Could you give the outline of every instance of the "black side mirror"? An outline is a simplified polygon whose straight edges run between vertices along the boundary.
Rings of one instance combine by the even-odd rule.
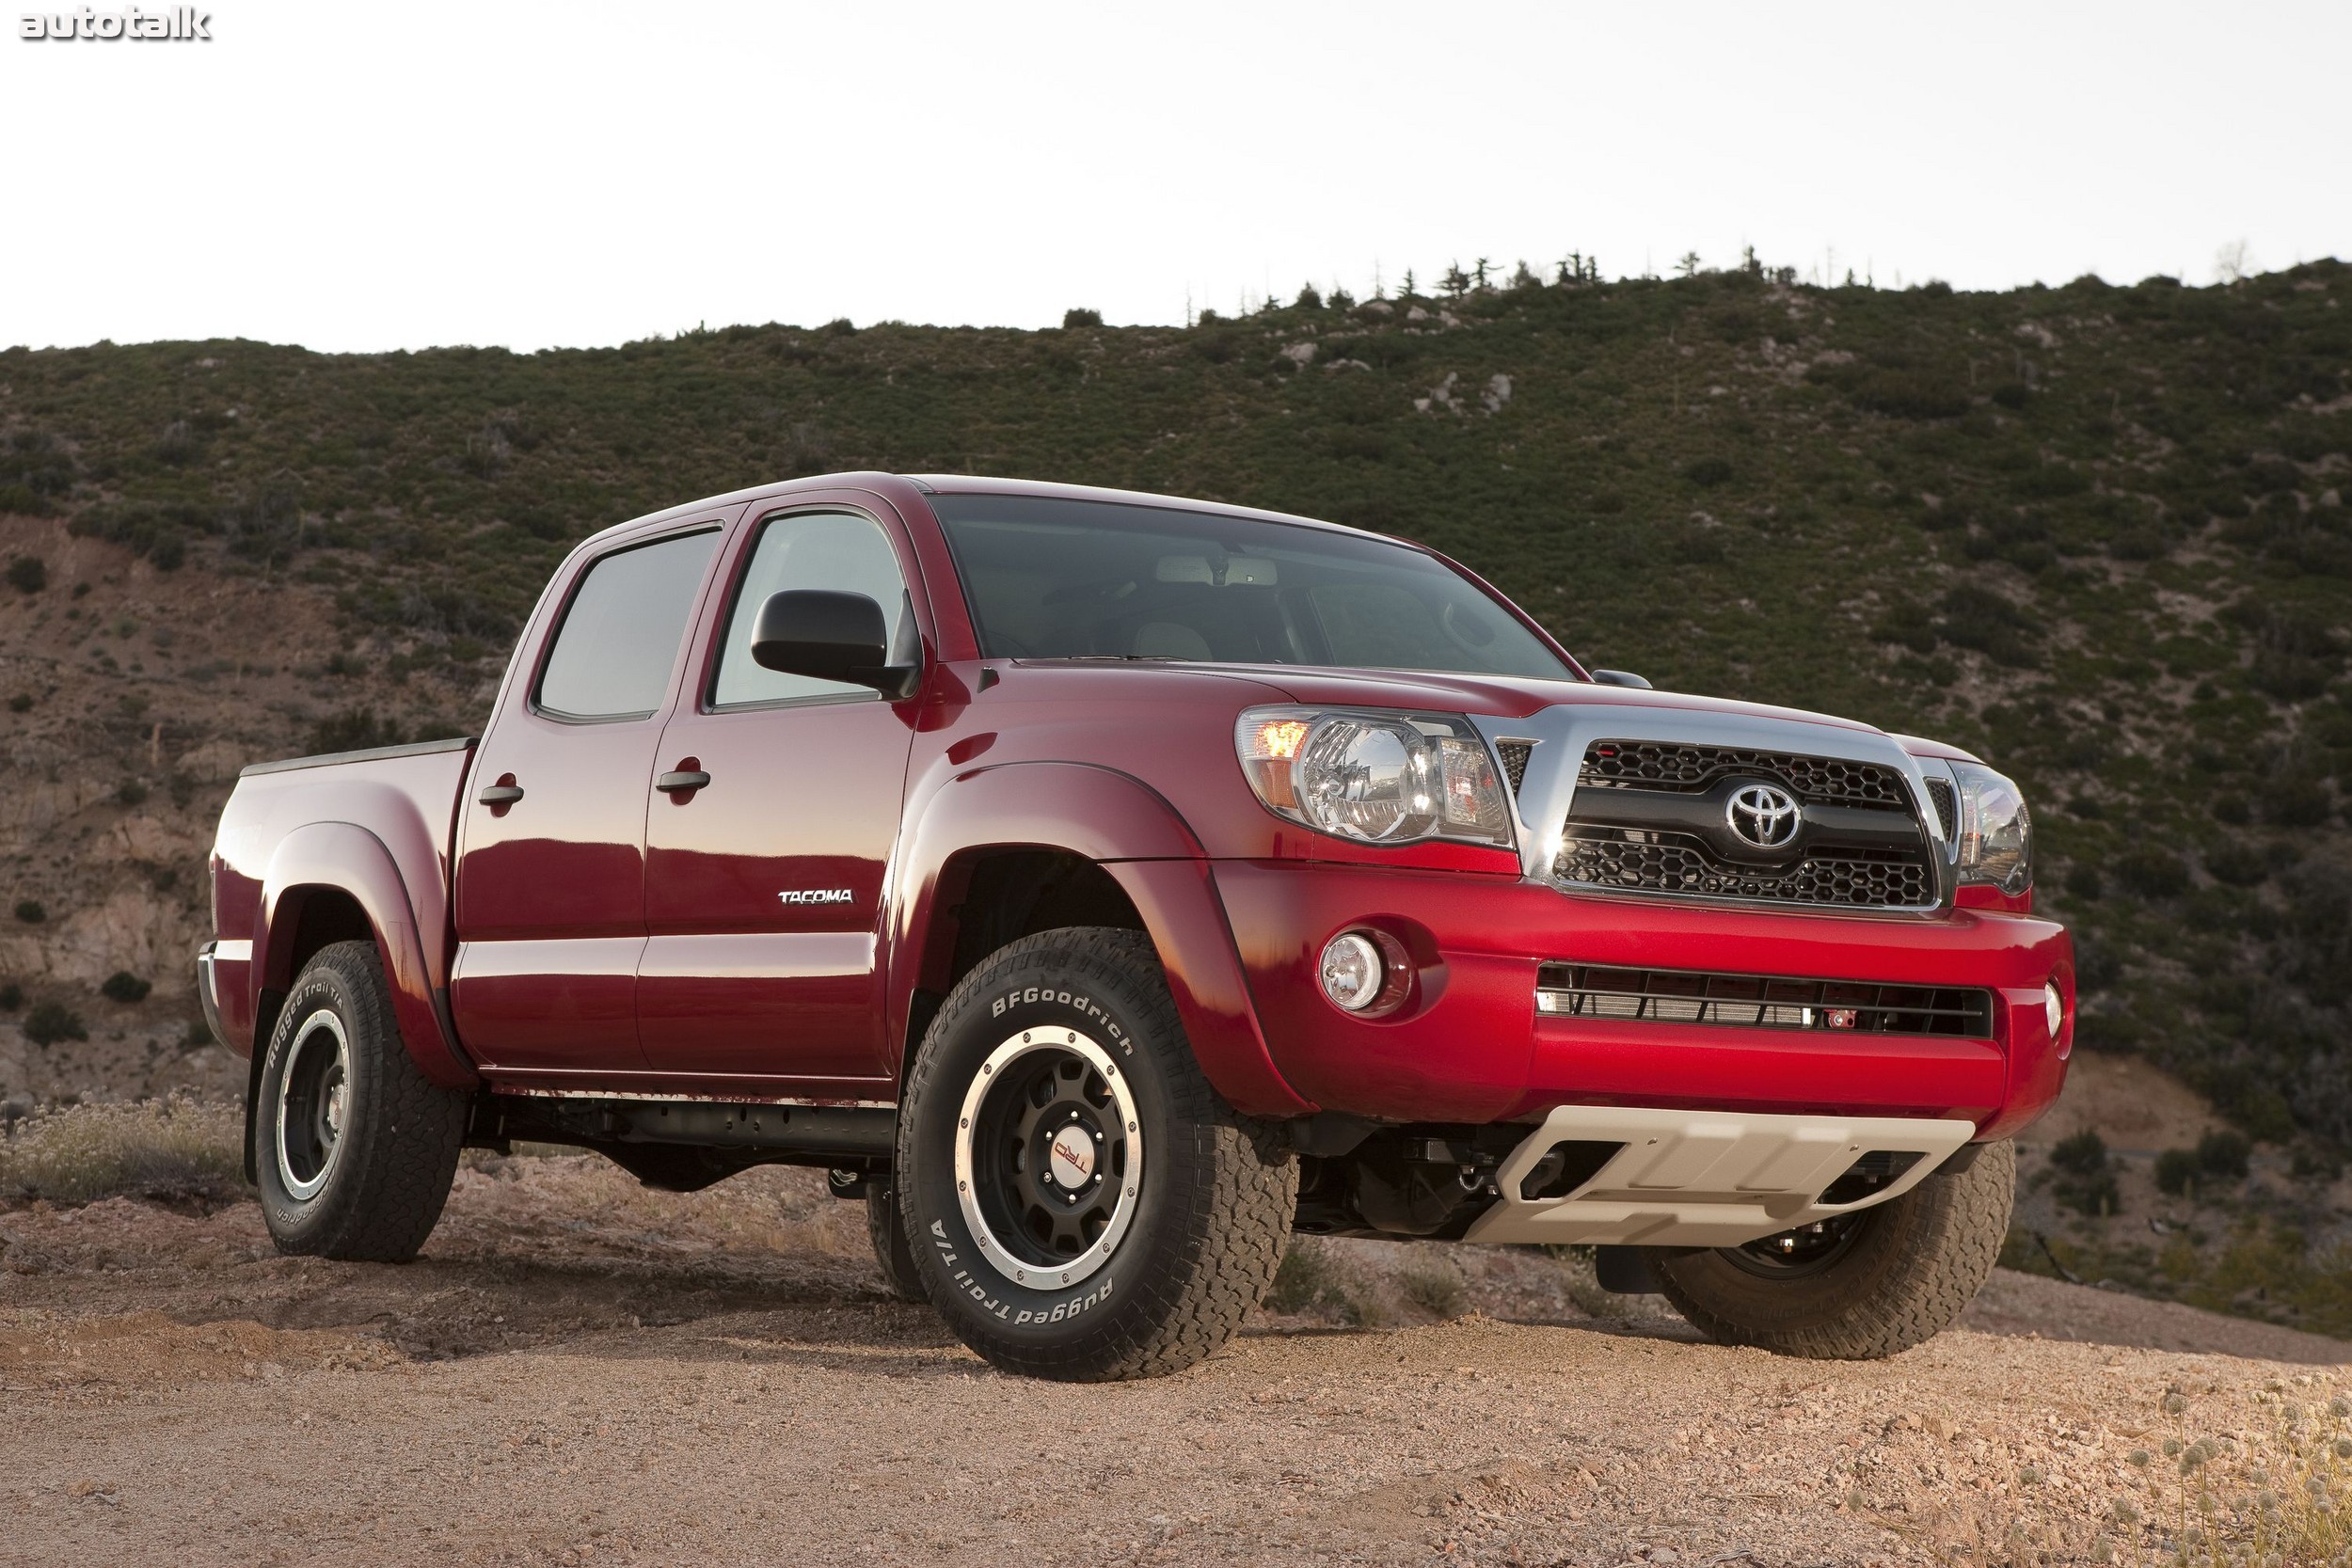
[[[1642,689],[1652,689],[1651,683],[1640,675],[1625,671],[1594,668],[1588,671],[1595,683],[1624,688]]]
[[[867,594],[826,590],[795,590],[777,593],[765,600],[755,620],[750,650],[753,659],[762,667],[781,673],[865,686],[898,699],[911,693],[916,668],[888,663],[888,626],[880,604]]]

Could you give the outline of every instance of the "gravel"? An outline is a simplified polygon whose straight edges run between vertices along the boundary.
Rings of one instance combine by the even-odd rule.
[[[465,1563],[809,1562],[1752,1564],[2149,1560],[2185,1529],[2266,1529],[2259,1498],[2328,1451],[2351,1347],[2285,1330],[2002,1274],[1960,1329],[1882,1364],[1804,1363],[1699,1343],[1656,1299],[1598,1298],[1571,1266],[1529,1250],[1315,1243],[1354,1283],[1352,1307],[1258,1318],[1231,1348],[1182,1377],[1092,1387],[1005,1378],[956,1345],[930,1311],[888,1300],[866,1255],[862,1209],[828,1199],[808,1172],[762,1171],[690,1197],[646,1193],[596,1160],[471,1158],[425,1258],[403,1268],[278,1258],[249,1203],[199,1212],[131,1201],[0,1212],[0,1564],[75,1561]],[[2215,1458],[2187,1480],[2161,1448],[2205,1438]],[[1459,1272],[1460,1294],[1396,1285],[1434,1266]],[[1418,1298],[1467,1312],[1444,1321],[1412,1307]]]

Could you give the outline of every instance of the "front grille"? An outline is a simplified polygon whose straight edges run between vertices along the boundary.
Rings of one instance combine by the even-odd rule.
[[[1983,1038],[1991,1036],[1992,997],[1979,989],[1918,987],[1863,982],[1698,972],[1614,968],[1555,962],[1539,969],[1536,996],[1537,1011],[1548,1016],[1871,1034],[1918,1034]]]
[[[1740,749],[1656,741],[1607,740],[1595,743],[1588,751],[1578,781],[1581,786],[1699,793],[1727,775],[1760,775],[1779,778],[1803,800],[1819,803],[1904,810],[1911,804],[1903,775],[1896,768],[1877,764]]]
[[[1551,873],[1562,885],[1836,908],[1883,910],[1933,908],[1940,893],[1930,840],[1906,772],[1891,765],[1778,752],[1657,740],[1620,739],[1593,742],[1580,761],[1579,785]],[[1784,791],[1797,801],[1800,815],[1794,836],[1774,844],[1760,843],[1735,820],[1740,798],[1759,785]]]
[[[1736,865],[1714,859],[1697,840],[1676,835],[1572,827],[1554,863],[1553,876],[1559,882],[1694,895],[1867,908],[1918,908],[1935,901],[1934,882],[1924,858],[1913,852],[1827,847],[1812,851],[1784,869]]]
[[[1926,780],[1926,786],[1946,841],[1957,840],[1958,835],[1958,813],[1955,788],[1951,782],[1931,776]]]
[[[1515,800],[1520,791],[1528,766],[1535,742],[1524,740],[1503,740],[1497,744],[1501,764],[1510,790]]]

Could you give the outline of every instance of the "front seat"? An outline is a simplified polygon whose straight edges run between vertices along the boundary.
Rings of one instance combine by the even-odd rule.
[[[1156,621],[1143,624],[1136,632],[1131,652],[1136,657],[1168,657],[1190,660],[1209,660],[1213,656],[1206,641],[1195,628],[1174,623]]]

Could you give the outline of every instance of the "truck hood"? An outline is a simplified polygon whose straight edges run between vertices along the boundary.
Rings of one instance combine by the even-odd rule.
[[[1705,696],[1567,681],[1438,673],[1339,670],[1272,664],[1156,664],[1250,680],[1279,690],[1298,704],[1413,709],[1504,718],[1524,717],[1555,705],[1709,713],[1804,722],[1851,731],[1879,734],[1873,726],[1814,712]]]

